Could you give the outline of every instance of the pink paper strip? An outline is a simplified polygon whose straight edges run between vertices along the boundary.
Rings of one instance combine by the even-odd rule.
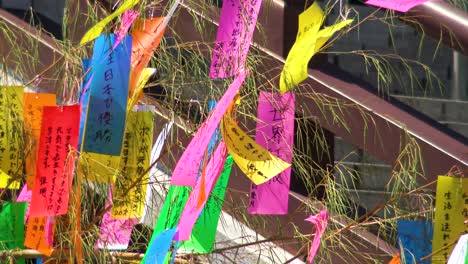
[[[312,263],[320,245],[321,239],[322,236],[327,227],[329,218],[329,215],[327,210],[323,210],[318,213],[318,214],[311,216],[304,220],[314,224],[316,229],[314,238],[309,252],[308,263]]]
[[[28,218],[29,217],[30,205],[32,194],[32,190],[28,190],[27,184],[25,184],[21,190],[16,200],[18,202],[26,202],[28,203],[26,211],[25,216],[24,222],[26,223],[26,221]]]
[[[242,70],[244,65],[251,42],[262,0],[226,0],[223,4],[220,19],[220,23],[218,28],[216,41],[213,50],[213,55],[210,70],[210,78],[227,78],[233,76]]]
[[[412,8],[414,7],[422,4],[429,1],[430,0],[369,0],[365,2],[366,4],[384,8],[401,12],[406,12]],[[441,1],[439,0],[434,0],[437,1]]]
[[[204,184],[204,188],[205,192],[201,192],[202,177],[200,177],[190,195],[182,213],[175,238],[178,241],[184,241],[189,240],[194,225],[201,213],[206,202],[217,180],[223,169],[227,156],[227,149],[223,140],[221,141],[209,161],[206,167],[206,172]],[[202,203],[198,202],[202,201]]]
[[[282,94],[276,93],[260,92],[258,102],[258,119],[256,129],[256,142],[276,156],[289,163],[292,163],[292,153],[294,141],[294,112],[295,96],[291,92]],[[248,210],[249,214],[270,214],[279,215],[288,213],[289,190],[290,182],[291,168],[289,168],[265,183],[258,186],[254,184],[251,185],[250,202]]]
[[[100,230],[100,238],[96,241],[95,248],[103,249],[116,250],[122,250],[127,249],[131,236],[134,225],[138,224],[139,218],[121,219],[111,219],[111,210],[108,210],[104,215],[101,223]],[[109,191],[108,198],[106,202],[106,208],[109,208],[111,206],[112,196],[112,186]]]
[[[115,33],[116,35],[116,39],[112,49],[113,50],[117,47],[127,33],[132,24],[139,14],[139,11],[128,10],[123,13],[120,26],[116,31]]]
[[[55,224],[54,226],[55,221],[55,217],[49,216],[47,219],[45,227],[45,231],[46,241],[47,245],[52,246],[53,244],[53,238],[54,230]]]
[[[191,141],[179,160],[173,172],[171,179],[171,185],[188,186],[194,186],[196,182],[197,176],[200,166],[201,161],[213,134],[217,128],[223,116],[236,95],[245,79],[248,72],[243,70],[234,80],[218,103],[215,108],[201,126]]]

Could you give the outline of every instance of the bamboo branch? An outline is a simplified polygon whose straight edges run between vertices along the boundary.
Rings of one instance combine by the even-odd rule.
[[[12,257],[16,259],[27,259],[44,258],[48,258],[37,250],[27,249],[22,250],[6,250],[0,251],[0,260],[7,259]],[[104,254],[110,257],[123,259],[128,260],[140,260],[144,258],[144,254],[139,253],[125,252],[107,251],[103,251],[95,250],[99,252],[97,253]],[[60,259],[68,259],[68,255],[70,254],[70,251],[64,249],[60,250],[54,250],[50,257]],[[175,263],[188,263],[188,261],[184,259],[175,257]]]

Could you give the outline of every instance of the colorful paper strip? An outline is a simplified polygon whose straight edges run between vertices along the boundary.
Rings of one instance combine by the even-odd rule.
[[[288,54],[283,70],[280,76],[280,91],[284,93],[292,89],[297,85],[308,77],[308,63],[314,54],[318,52],[333,34],[352,22],[354,20],[348,20],[342,21],[332,26],[320,30],[320,27],[325,18],[324,14],[317,0],[309,8],[299,15],[299,29],[296,41]]]
[[[432,248],[432,252],[435,253],[432,257],[432,264],[447,263],[448,259],[453,248],[453,244],[449,246],[452,242],[456,241],[465,230],[463,210],[465,206],[464,187],[468,187],[468,178],[462,178],[447,176],[439,176],[438,178],[436,192],[436,207],[434,219],[434,232]]]
[[[23,202],[3,202],[0,214],[0,249],[3,250],[23,248],[24,238],[24,222],[25,214],[27,203]]]
[[[24,129],[26,133],[26,182],[29,189],[33,190],[36,170],[36,166],[37,154],[39,143],[42,120],[42,112],[44,106],[56,106],[56,94],[51,94],[29,93],[24,93]]]
[[[439,0],[369,0],[365,2],[366,4],[384,8],[396,11],[402,12],[406,12],[415,7],[429,1],[441,1]]]
[[[196,181],[201,162],[213,134],[216,130],[223,116],[239,90],[247,75],[247,72],[241,72],[235,79],[214,109],[203,123],[193,138],[180,158],[173,172],[171,179],[171,185],[190,186],[195,186]]]
[[[129,9],[133,8],[139,1],[140,0],[124,0],[121,4],[117,10],[116,10],[110,15],[106,17],[100,21],[87,31],[80,41],[80,45],[82,45],[94,39],[99,37],[101,34],[106,25],[110,22],[115,18],[123,13]]]
[[[243,131],[239,128],[231,116],[233,114],[229,113],[224,116],[221,125],[221,131],[227,147],[234,160],[238,166],[252,182],[258,185],[266,182],[279,174],[290,166],[290,164],[280,159],[258,144]]]
[[[197,182],[197,184],[192,191],[183,210],[177,229],[176,240],[180,241],[184,241],[189,239],[194,225],[202,210],[219,176],[220,176],[226,161],[227,151],[225,143],[221,141],[206,166],[206,180],[202,182],[201,178]],[[205,193],[200,192],[203,183],[204,185]]]
[[[72,105],[70,106],[45,106],[43,110],[43,114],[38,154],[35,184],[33,189],[30,213],[31,217],[64,215],[67,214],[70,188],[73,178],[74,158],[70,151],[76,150],[78,142],[80,111],[80,105]]]
[[[153,236],[151,240],[142,262],[144,264],[160,264],[164,263],[164,261],[172,243],[173,238],[176,232],[176,228],[172,228]]]
[[[147,187],[145,201],[145,206],[142,217],[140,222],[152,227],[155,224],[151,224],[154,220],[155,216],[153,216],[154,210],[158,207],[158,203],[157,194],[152,192],[157,186],[157,164],[153,163],[157,162],[161,154],[164,144],[169,133],[172,127],[173,122],[171,121],[165,125],[159,135],[152,149],[151,153],[151,157],[150,164],[154,164],[149,173],[149,181]]]
[[[119,166],[119,172],[116,178],[114,205],[112,209],[112,218],[122,219],[131,218],[141,218],[143,214],[148,177],[148,172],[144,173],[149,167],[154,124],[153,111],[132,111],[128,114],[123,146]]]
[[[104,215],[101,222],[100,229],[100,234],[99,238],[96,242],[95,248],[114,250],[122,250],[127,249],[131,236],[134,225],[138,223],[138,218],[120,219],[111,219],[111,210],[108,210]],[[108,198],[106,204],[106,208],[110,208],[112,201],[112,186],[109,191]]]
[[[257,20],[259,11],[262,4],[262,0],[228,0],[223,3],[220,19],[220,23],[218,28],[216,41],[213,50],[213,55],[210,70],[210,78],[227,78],[235,75],[243,70],[245,61],[250,47]]]
[[[313,263],[314,258],[320,246],[322,236],[327,227],[329,218],[329,215],[327,210],[323,210],[318,213],[318,214],[308,217],[308,218],[304,220],[310,222],[315,225],[315,234],[312,242],[311,247],[309,252],[308,261],[309,264]]]
[[[128,94],[128,84],[130,68],[131,37],[125,37],[119,45],[112,51],[112,46],[115,42],[115,35],[103,35],[96,39],[93,54],[91,73],[90,93],[88,110],[87,114],[83,145],[83,151],[115,156],[119,156],[120,154],[125,126],[126,110]]]
[[[414,263],[429,264],[431,260],[420,262],[420,258],[430,255],[432,251],[432,244],[431,240],[433,236],[433,222],[421,221],[398,220],[397,225],[398,241],[401,248],[401,251],[404,255],[405,263]]]
[[[25,148],[23,130],[23,119],[24,115],[23,100],[23,93],[24,87],[20,86],[0,86],[0,162],[0,188],[20,189],[20,182],[23,178],[24,166],[24,156],[22,152]]]
[[[282,94],[276,93],[260,92],[258,102],[258,119],[256,129],[256,143],[263,147],[276,156],[289,163],[293,162],[292,161],[294,138],[295,97],[293,93],[288,93]],[[277,176],[262,184],[258,185],[252,184],[251,186],[250,201],[248,211],[251,214],[288,214],[289,191],[291,168],[287,168]]]

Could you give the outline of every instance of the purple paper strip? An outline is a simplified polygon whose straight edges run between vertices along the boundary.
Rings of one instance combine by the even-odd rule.
[[[258,119],[256,129],[256,142],[276,156],[289,163],[292,163],[292,153],[294,141],[294,112],[295,98],[294,94],[290,92],[282,94],[278,93],[260,92],[258,102]],[[250,202],[248,210],[249,214],[269,214],[280,215],[288,213],[289,190],[290,182],[291,168],[288,168],[264,184],[259,185],[251,184]]]
[[[220,19],[220,23],[218,28],[216,41],[213,50],[213,55],[210,70],[210,78],[214,79],[219,78],[227,78],[235,75],[242,70],[251,42],[262,0],[227,0],[223,2]]]
[[[108,210],[104,215],[101,223],[100,230],[100,236],[95,245],[96,248],[114,250],[125,250],[128,246],[133,228],[138,222],[140,220],[137,218],[123,219],[111,219],[111,210]],[[111,187],[106,205],[106,209],[111,205],[112,197],[112,187]]]

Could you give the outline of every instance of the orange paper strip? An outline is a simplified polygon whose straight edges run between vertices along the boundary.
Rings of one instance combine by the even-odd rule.
[[[47,256],[51,256],[53,247],[51,242],[50,246],[46,239],[46,229],[45,227],[47,223],[47,217],[31,217],[28,219],[26,232],[24,245],[29,248],[34,249]],[[55,230],[55,224],[52,224],[52,230],[51,228],[52,233],[51,237],[53,238],[54,228]]]
[[[147,66],[153,53],[158,47],[163,36],[165,29],[162,25],[165,17],[155,17],[157,18],[139,19],[136,20],[132,31],[132,43],[131,72],[129,90],[129,97],[133,98],[135,90],[137,87],[139,78],[142,72]],[[138,94],[136,98],[140,98]]]
[[[56,103],[56,94],[51,94],[29,93],[24,93],[24,126],[26,135],[26,180],[28,189],[32,190],[34,186],[37,153],[42,120],[42,111],[44,106],[54,106]]]

